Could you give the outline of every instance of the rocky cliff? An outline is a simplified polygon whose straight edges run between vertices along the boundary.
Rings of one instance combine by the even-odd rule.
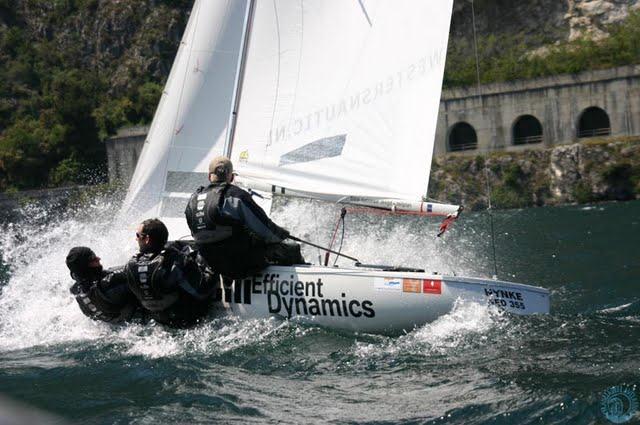
[[[574,40],[583,35],[589,35],[598,38],[606,37],[608,25],[623,21],[631,11],[640,9],[640,0],[530,0],[518,2],[507,0],[475,0],[474,4],[476,24],[478,35],[499,34],[523,34],[528,36],[537,37],[546,42]],[[472,37],[472,24],[471,3],[467,0],[455,0],[452,27],[452,39],[454,43],[462,37],[467,38]]]
[[[516,152],[497,152],[475,156],[451,155],[434,159],[428,193],[431,198],[460,204],[471,210],[479,210],[488,207],[487,192],[491,193],[492,206],[496,208],[513,208],[571,203],[583,203],[603,201],[640,199],[640,137],[624,138],[594,139],[590,141],[544,149],[534,149]]]
[[[59,1],[0,0],[0,29],[12,26],[24,27],[34,42],[49,42],[52,49],[66,51],[73,63],[96,72],[105,71],[110,73],[111,90],[118,93],[138,82],[143,75],[160,83],[166,79],[193,2],[189,0],[70,0]],[[479,36],[496,35],[518,35],[529,38],[532,44],[541,45],[574,39],[586,33],[599,38],[606,37],[606,26],[624,20],[631,11],[640,9],[640,0],[529,0],[525,2],[514,2],[510,0],[474,0],[476,26]],[[450,42],[454,44],[473,38],[472,26],[471,3],[467,0],[455,0]]]
[[[167,77],[191,9],[192,1],[132,0],[37,1],[31,0],[0,0],[0,29],[11,27],[24,29],[27,37],[35,43],[47,43],[51,49],[51,54],[63,52],[68,66],[74,66],[98,73],[107,72],[111,75],[110,90],[120,92],[138,82],[141,77],[161,82]]]

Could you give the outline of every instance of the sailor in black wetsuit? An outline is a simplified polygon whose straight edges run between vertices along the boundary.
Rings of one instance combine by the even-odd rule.
[[[129,289],[123,268],[103,270],[100,260],[90,248],[84,247],[75,247],[70,250],[66,259],[66,263],[75,282],[70,291],[75,297],[83,313],[93,319],[113,323],[119,323],[130,320],[140,310],[140,305]]]
[[[219,278],[207,267],[198,260],[197,254],[187,242],[176,241],[167,243],[168,230],[160,219],[148,219],[139,225],[136,234],[140,252],[133,257],[125,267],[129,286],[131,290],[142,305],[156,321],[171,326],[179,327],[192,326],[207,314],[212,303],[219,294]]]
[[[200,188],[192,195],[185,211],[185,216],[198,250],[212,268],[225,277],[236,279],[245,277],[261,270],[271,264],[289,265],[304,264],[299,245],[282,242],[289,237],[289,232],[275,224],[253,200],[250,194],[231,183],[234,177],[232,163],[227,157],[217,157],[212,160],[209,166],[209,186]]]

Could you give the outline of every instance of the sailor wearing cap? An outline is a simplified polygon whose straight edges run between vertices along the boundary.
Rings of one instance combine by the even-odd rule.
[[[297,245],[283,249],[273,249],[283,247],[282,241],[289,237],[289,232],[274,223],[267,215],[262,208],[255,203],[250,194],[232,183],[234,179],[233,165],[228,158],[221,156],[213,159],[209,166],[209,185],[198,189],[191,197],[185,211],[186,219],[198,249],[209,265],[217,272],[226,277],[236,279],[248,276],[265,268],[270,262],[271,253],[278,252],[278,264],[289,264],[304,263]]]

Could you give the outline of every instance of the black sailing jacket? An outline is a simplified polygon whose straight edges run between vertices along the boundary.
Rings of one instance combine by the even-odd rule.
[[[185,211],[187,222],[201,254],[215,271],[229,277],[239,278],[263,269],[267,265],[265,254],[267,245],[281,242],[289,236],[288,232],[271,221],[264,211],[253,200],[250,194],[234,185],[226,183],[214,183],[206,187],[200,187],[191,197]]]
[[[167,243],[161,252],[142,253],[136,254],[125,267],[129,288],[142,305],[156,321],[172,326],[191,326],[207,315],[211,303],[215,298],[219,283],[214,274],[209,269],[198,263],[196,254],[187,243],[179,241],[173,241]]]
[[[93,279],[78,279],[70,289],[70,291],[75,297],[82,312],[87,316],[93,319],[113,323],[118,323],[130,320],[139,309],[140,306],[132,292],[129,289],[125,272],[122,268],[113,268],[101,272],[100,276]]]

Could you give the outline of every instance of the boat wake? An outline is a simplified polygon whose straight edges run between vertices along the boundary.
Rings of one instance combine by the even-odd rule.
[[[144,324],[135,324],[124,327],[117,333],[116,337],[120,344],[125,344],[124,354],[130,356],[141,356],[148,358],[178,357],[188,355],[204,356],[219,355],[248,346],[258,345],[265,341],[272,343],[278,338],[278,331],[285,327],[287,323],[271,319],[260,319],[242,320],[236,317],[226,316],[213,319],[191,329],[183,330],[171,330],[161,326]]]
[[[214,318],[191,330],[172,330],[146,324],[135,324],[117,327],[89,320],[81,313],[69,291],[71,281],[64,258],[71,247],[83,244],[94,249],[106,267],[123,264],[135,251],[133,220],[118,215],[119,202],[102,198],[80,210],[72,210],[58,216],[43,208],[32,207],[24,210],[22,221],[3,224],[0,234],[0,251],[2,262],[9,266],[9,275],[0,291],[0,352],[82,341],[91,341],[100,345],[118,344],[120,352],[154,358],[192,353],[215,354],[266,341],[276,342],[284,325],[300,333],[305,328],[294,324],[288,325],[276,320],[242,320],[232,317]],[[343,251],[357,255],[368,261],[404,264],[427,264],[437,270],[458,257],[456,267],[473,269],[474,265],[444,243],[434,250],[431,228],[389,217],[379,222],[356,216],[349,218]],[[388,347],[375,348],[381,352],[414,346],[437,350],[456,345],[456,339],[470,333],[481,333],[485,327],[499,322],[499,315],[478,305],[461,303],[449,314],[432,324],[401,337],[398,343],[390,342]],[[312,202],[293,201],[275,210],[274,219],[301,236],[323,243],[322,238],[316,236],[318,229],[331,228],[336,208]],[[391,257],[377,258],[381,243],[391,247]],[[316,260],[317,253],[305,247],[305,254],[310,261]],[[368,346],[362,345],[357,349],[365,353]],[[313,219],[304,221],[305,214]]]
[[[487,343],[489,334],[510,326],[509,317],[497,308],[465,300],[457,300],[451,312],[442,316],[434,322],[425,325],[397,338],[387,338],[382,344],[378,341],[374,343],[364,342],[357,343],[354,349],[354,354],[358,357],[369,362],[404,356],[421,356],[448,355],[456,350],[477,344]]]
[[[634,301],[616,306],[602,309],[598,310],[597,312],[602,314],[619,315],[625,315],[632,314],[636,315],[640,313],[640,300],[634,300]]]
[[[0,240],[0,251],[3,263],[9,267],[9,277],[0,294],[0,350],[10,350],[45,344],[54,344],[83,339],[97,339],[111,332],[108,325],[91,321],[82,315],[69,291],[71,280],[65,262],[66,254],[71,247],[78,245],[91,246],[102,259],[103,264],[112,265],[122,264],[133,251],[135,242],[128,236],[133,230],[114,221],[116,206],[107,200],[95,202],[81,210],[74,210],[55,217],[46,208],[32,207],[23,209],[21,221],[2,225]]]

